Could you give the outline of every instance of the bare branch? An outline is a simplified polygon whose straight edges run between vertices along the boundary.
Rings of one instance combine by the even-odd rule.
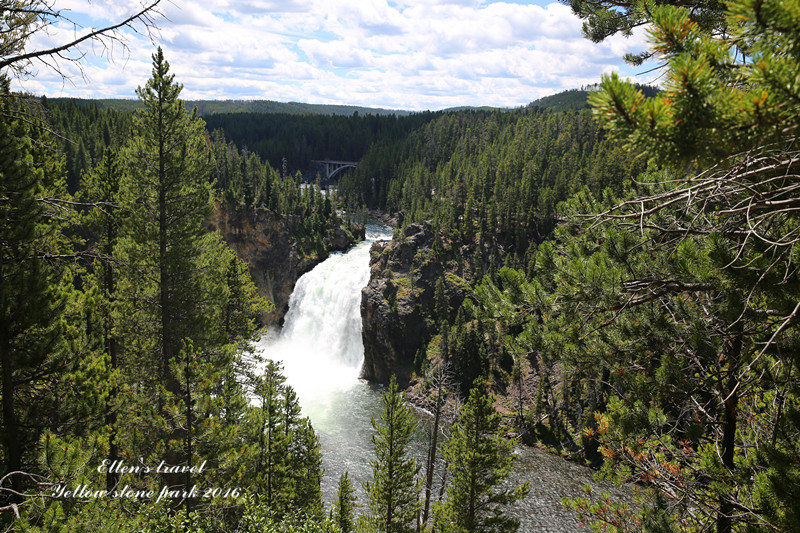
[[[0,70],[7,68],[19,72],[24,70],[24,65],[35,59],[42,62],[51,69],[55,70],[63,79],[68,79],[66,72],[62,71],[58,64],[59,59],[79,64],[85,53],[81,53],[79,57],[66,57],[65,53],[88,41],[102,42],[106,46],[104,39],[121,40],[113,34],[125,26],[137,32],[133,25],[138,22],[142,23],[147,29],[155,28],[154,16],[159,15],[158,7],[162,0],[154,0],[139,11],[118,23],[98,29],[93,30],[70,41],[55,47],[27,52],[20,51],[32,34],[51,26],[57,20],[69,20],[59,11],[44,3],[41,9],[30,8],[26,9],[17,9],[17,13],[33,18],[39,21],[37,25],[31,20],[25,20],[10,28],[3,28],[3,30],[15,36],[12,44],[7,41],[0,50],[3,56],[0,60]],[[6,8],[6,13],[13,10]]]

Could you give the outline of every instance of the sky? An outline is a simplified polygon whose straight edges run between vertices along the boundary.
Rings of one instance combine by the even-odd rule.
[[[581,22],[566,5],[545,0],[508,2],[451,0],[161,0],[156,32],[149,33],[139,24],[125,31],[120,42],[90,45],[72,53],[80,62],[60,61],[59,66],[68,79],[43,64],[34,64],[32,74],[17,83],[28,92],[55,97],[135,99],[135,88],[145,84],[150,75],[151,56],[160,45],[178,82],[184,85],[181,97],[187,100],[267,100],[350,105],[411,110],[435,110],[458,106],[516,107],[556,92],[598,82],[602,74],[616,71],[627,77],[638,73],[622,61],[624,53],[643,51],[646,42],[643,30],[629,38],[616,36],[596,45],[581,36]],[[142,8],[137,0],[55,0],[64,19],[31,38],[28,49],[42,49],[93,29],[118,22]],[[645,83],[653,81],[637,75],[634,80]]]

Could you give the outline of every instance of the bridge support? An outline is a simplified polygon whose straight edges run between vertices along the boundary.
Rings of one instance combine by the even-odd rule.
[[[349,168],[357,168],[358,162],[327,160],[314,160],[313,162],[318,164],[324,171],[324,179],[329,180],[344,169]]]

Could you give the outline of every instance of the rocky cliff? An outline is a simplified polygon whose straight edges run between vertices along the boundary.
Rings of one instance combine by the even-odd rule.
[[[296,216],[280,216],[268,210],[218,204],[213,216],[205,222],[210,230],[219,230],[223,238],[249,266],[252,277],[261,295],[273,302],[276,309],[265,318],[265,324],[280,324],[288,308],[288,301],[298,279],[327,257],[330,251],[343,250],[364,237],[364,226],[345,228],[339,219],[333,219],[321,244],[297,238],[302,230],[302,220]]]
[[[375,242],[370,251],[370,281],[362,291],[362,331],[365,353],[362,377],[370,381],[387,383],[394,373],[402,384],[407,383],[414,369],[415,356],[439,330],[442,320],[450,320],[469,291],[468,280],[473,274],[461,259],[462,253],[469,257],[470,250],[455,250],[445,242],[441,242],[428,222],[408,224],[396,240]],[[440,294],[436,295],[437,282],[441,285]]]

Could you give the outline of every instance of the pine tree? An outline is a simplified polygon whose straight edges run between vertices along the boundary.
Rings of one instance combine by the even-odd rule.
[[[491,396],[486,391],[487,384],[480,378],[475,385],[457,423],[453,428],[452,436],[445,446],[444,451],[451,477],[442,511],[444,530],[461,533],[478,532],[512,532],[518,529],[519,521],[504,514],[504,507],[524,497],[530,489],[527,482],[513,489],[501,489],[500,485],[507,480],[514,463],[513,442],[506,439],[500,424],[500,416],[494,409]]]
[[[418,469],[415,458],[411,457],[409,447],[416,424],[411,409],[404,402],[395,377],[393,375],[389,387],[383,394],[383,411],[378,422],[373,418],[372,423],[375,433],[372,438],[376,459],[371,462],[374,480],[363,485],[368,498],[369,514],[365,520],[387,533],[403,533],[412,531],[420,508],[419,492],[421,480],[417,479]]]
[[[604,210],[605,221],[634,220],[653,243],[666,243],[653,256],[693,255],[703,262],[663,266],[660,276],[651,266],[640,278],[627,283],[625,300],[644,304],[655,299],[684,313],[691,308],[693,318],[672,317],[671,330],[680,332],[682,324],[693,324],[697,330],[683,334],[698,370],[681,376],[665,354],[659,374],[680,385],[678,396],[693,388],[690,380],[700,375],[716,405],[694,414],[694,421],[707,424],[686,429],[687,442],[702,441],[711,434],[712,449],[694,443],[707,491],[687,490],[689,497],[699,497],[721,533],[764,522],[774,529],[790,528],[792,503],[799,498],[797,439],[800,423],[782,409],[751,401],[742,391],[797,399],[800,387],[796,356],[800,282],[793,267],[797,251],[798,203],[793,177],[798,174],[798,132],[800,113],[796,72],[800,69],[800,39],[796,2],[734,0],[724,3],[698,2],[699,10],[685,4],[642,5],[634,12],[620,12],[620,3],[600,2],[581,12],[590,25],[616,20],[621,25],[649,22],[650,53],[664,65],[663,92],[651,98],[616,76],[607,76],[591,100],[605,128],[628,147],[669,170],[638,196]],[[646,409],[630,401],[624,408],[618,403],[604,421],[618,432],[613,450],[648,439],[631,435],[624,428]],[[659,407],[650,406],[653,427],[681,423],[674,392]],[[753,446],[761,450],[756,476],[742,460]],[[751,420],[761,417],[774,427],[767,444]],[[684,467],[687,453],[675,449],[673,466]],[[682,404],[691,407],[702,395],[697,393]],[[763,505],[743,495],[749,492],[763,498]],[[609,23],[609,34],[621,28]],[[572,2],[588,8],[589,2]],[[757,370],[767,364],[769,372]]]
[[[680,168],[688,162],[704,167],[716,164],[730,155],[775,145],[779,149],[790,147],[797,136],[796,124],[800,113],[796,101],[795,73],[800,67],[800,55],[797,51],[800,35],[796,28],[796,10],[791,3],[737,0],[715,5],[711,11],[728,33],[718,33],[696,22],[697,13],[686,6],[664,5],[640,12],[652,26],[649,32],[650,53],[666,64],[663,92],[649,99],[633,84],[622,81],[617,75],[604,76],[600,91],[593,93],[590,100],[611,135],[624,140],[629,147],[643,152],[653,160]],[[604,6],[616,10],[617,4]]]
[[[193,114],[188,114],[179,98],[182,87],[169,72],[169,66],[160,48],[153,56],[152,78],[136,91],[144,107],[136,116],[136,135],[125,148],[124,157],[128,170],[121,186],[121,202],[129,212],[120,248],[121,255],[131,266],[133,278],[126,285],[128,299],[133,305],[129,317],[130,335],[139,339],[145,359],[143,369],[153,374],[173,393],[180,391],[174,377],[169,375],[168,362],[179,355],[182,339],[201,337],[203,292],[197,271],[202,253],[203,221],[211,212],[210,171],[203,122]]]
[[[193,112],[188,114],[179,97],[182,87],[169,72],[169,66],[160,49],[153,56],[152,78],[136,92],[144,106],[135,117],[136,134],[121,153],[127,169],[120,186],[120,202],[127,214],[115,252],[127,269],[119,284],[119,331],[125,338],[124,380],[137,385],[135,412],[128,437],[130,450],[175,465],[192,463],[195,449],[213,450],[224,443],[241,418],[246,405],[238,379],[240,361],[239,352],[252,338],[259,305],[250,295],[254,293],[243,269],[217,233],[207,233],[202,224],[212,211],[211,155],[202,120]],[[199,372],[187,372],[180,350],[185,342],[190,342]],[[189,411],[194,397],[199,400],[214,397],[222,401],[208,402],[204,420]],[[215,390],[208,390],[205,369],[213,369]],[[224,466],[229,475],[241,475],[241,471],[228,461]],[[167,476],[170,485],[178,485],[185,480]],[[215,424],[224,418],[229,424],[227,431]],[[200,434],[192,424],[208,424]]]
[[[430,382],[430,392],[434,397],[430,406],[433,416],[433,422],[430,429],[427,458],[425,466],[424,495],[420,524],[423,528],[427,526],[431,507],[435,472],[438,461],[437,457],[440,452],[439,445],[439,439],[447,396],[452,392],[452,375],[449,364],[443,363],[428,373],[425,380]]]
[[[219,293],[225,296],[220,317],[212,322],[211,327],[220,326],[225,340],[218,361],[222,373],[219,385],[219,394],[222,399],[225,422],[229,427],[234,427],[244,414],[250,403],[243,393],[243,383],[246,382],[251,370],[251,365],[244,360],[243,355],[253,352],[255,336],[259,330],[255,321],[273,309],[272,304],[257,295],[257,290],[250,276],[247,265],[228,247],[220,247],[221,256],[217,262],[220,267],[226,263],[225,276],[225,285]]]
[[[118,279],[120,274],[113,258],[123,217],[119,210],[119,188],[121,177],[121,169],[117,153],[107,147],[99,165],[90,173],[82,175],[82,186],[78,198],[92,205],[83,214],[82,225],[86,228],[90,242],[97,250],[99,257],[93,264],[93,275],[88,277],[89,282],[99,290],[99,310],[102,333],[103,350],[108,358],[109,382],[110,388],[105,407],[105,423],[109,432],[109,454],[108,458],[111,463],[119,459],[119,445],[117,437],[117,426],[118,410],[121,404],[118,400],[119,389],[116,384],[118,377],[120,345],[116,328],[116,304]],[[107,490],[113,491],[120,477],[109,468],[106,478]]]
[[[289,449],[289,469],[293,486],[291,506],[309,516],[319,518],[323,516],[322,496],[321,485],[323,471],[321,447],[319,439],[308,418],[303,418],[294,424]]]
[[[595,42],[599,42],[616,33],[621,33],[628,37],[634,28],[647,24],[652,18],[652,6],[642,2],[628,0],[609,2],[594,2],[587,0],[565,0],[576,15],[585,20],[583,27],[584,36]],[[693,0],[686,2],[663,2],[669,4],[685,6],[691,14],[691,20],[697,27],[709,32],[718,32],[725,27],[724,3],[717,0]],[[645,60],[651,57],[650,53],[644,51],[640,53],[627,55],[626,60],[634,64],[640,64]]]
[[[44,203],[38,200],[46,191],[44,162],[36,159],[30,138],[38,136],[25,125],[31,120],[9,92],[7,80],[0,78],[0,218],[0,365],[2,369],[2,443],[3,475],[20,471],[32,473],[38,432],[42,429],[41,415],[46,412],[58,422],[58,399],[52,396],[66,369],[63,342],[64,314],[69,281],[60,265],[42,259],[56,251],[57,227],[46,213]],[[22,477],[14,474],[9,481],[13,490],[21,493]]]
[[[270,360],[266,364],[263,374],[258,377],[254,390],[258,402],[258,408],[254,411],[257,446],[257,453],[254,471],[257,476],[257,488],[264,498],[267,505],[277,509],[280,503],[285,503],[285,499],[281,497],[281,488],[287,477],[287,458],[290,435],[285,429],[284,402],[285,381],[280,364]]]
[[[445,279],[445,276],[441,276],[436,279],[434,294],[434,303],[435,317],[440,324],[450,319],[450,308]]]
[[[267,359],[261,375],[256,377],[253,389],[256,404],[250,408],[242,428],[245,441],[250,445],[241,460],[245,463],[245,484],[249,485],[258,493],[263,504],[269,507],[274,516],[281,518],[293,512],[300,512],[308,516],[319,518],[323,516],[321,495],[322,459],[319,440],[308,418],[302,417],[295,392],[286,382],[280,363]]]
[[[332,517],[335,523],[340,529],[342,533],[353,533],[355,530],[355,511],[357,504],[357,499],[355,493],[355,489],[347,471],[345,471],[340,478],[337,490],[337,496],[332,508]]]

